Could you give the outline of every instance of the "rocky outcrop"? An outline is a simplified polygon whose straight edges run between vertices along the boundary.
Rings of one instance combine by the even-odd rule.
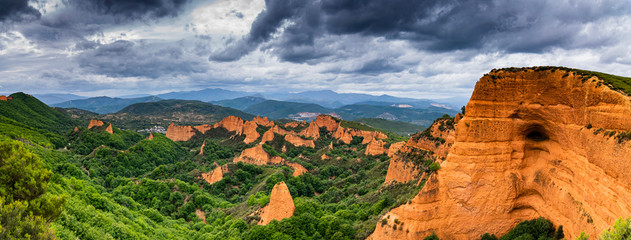
[[[595,77],[586,77],[574,71],[540,68],[517,70],[510,69],[493,71],[479,80],[466,110],[466,115],[455,125],[455,141],[437,173],[432,175],[421,192],[409,203],[392,210],[384,216],[386,224],[378,224],[371,239],[420,239],[434,232],[442,239],[474,239],[487,232],[500,236],[522,221],[542,216],[551,220],[554,225],[563,225],[566,238],[573,239],[582,231],[595,236],[614,223],[617,218],[631,216],[631,164],[631,146],[629,142],[616,140],[616,134],[631,130],[631,100],[627,95],[612,90]],[[393,230],[394,218],[403,224],[398,228]]]
[[[237,157],[232,161],[236,163],[241,162],[258,165],[267,165],[280,164],[285,161],[282,157],[276,156],[271,156],[263,149],[262,145],[256,145],[256,146],[246,149]]]
[[[245,135],[244,142],[247,144],[256,141],[260,136],[257,130],[257,123],[250,121],[244,121],[240,118],[235,116],[228,116],[221,121],[213,125],[206,124],[197,126],[178,126],[172,123],[168,127],[166,136],[174,141],[188,141],[194,136],[199,133],[205,133],[212,129],[219,128],[223,128],[230,132],[235,132],[235,135]]]
[[[112,134],[113,134],[113,129],[111,124],[109,124],[107,128],[106,127],[105,132]]]
[[[173,123],[171,123],[167,129],[166,136],[168,138],[174,141],[187,141],[191,139],[197,132],[193,127],[189,126],[178,126]]]
[[[441,160],[446,157],[454,142],[455,138],[455,132],[454,128],[455,120],[454,118],[440,118],[435,120],[429,128],[420,133],[415,134],[411,136],[407,143],[407,146],[415,147],[433,152],[435,157]]]
[[[235,116],[229,116],[212,126],[215,128],[221,127],[231,132],[236,132],[236,135],[241,135],[243,132],[244,127],[244,123],[243,119],[240,118]]]
[[[204,149],[206,145],[206,141],[204,140],[202,145],[201,145],[199,154],[197,155],[202,156],[204,155]]]
[[[300,132],[299,135],[305,136],[306,137],[310,137],[314,139],[314,140],[319,138],[320,136],[319,126],[318,126],[316,122],[311,122],[308,127]]]
[[[369,131],[354,129],[350,129],[344,128],[340,126],[336,130],[332,136],[347,144],[350,144],[354,136],[362,137],[363,139],[362,144],[366,144],[376,139],[384,139],[389,138],[385,134],[380,132],[374,131]]]
[[[365,153],[367,155],[378,155],[386,153],[387,149],[386,148],[386,142],[380,140],[377,140],[369,142],[366,148]]]
[[[314,148],[315,146],[314,142],[315,141],[302,138],[302,137],[291,134],[287,134],[284,139],[288,142],[295,146],[302,146]]]
[[[280,220],[291,217],[295,210],[293,199],[286,184],[284,182],[280,182],[273,187],[270,197],[270,201],[268,205],[263,209],[260,220],[259,225],[265,225],[274,220]]]
[[[388,149],[387,154],[390,157],[394,156],[400,149],[406,145],[406,142],[395,142],[397,143],[392,143]]]
[[[228,171],[227,166],[225,165],[223,166],[218,166],[213,170],[210,172],[201,174],[202,179],[204,179],[207,183],[211,184],[215,183],[219,181],[223,178],[223,173]]]
[[[8,97],[4,95],[0,95],[0,101],[6,101],[14,99],[10,96],[8,96]]]
[[[265,117],[261,118],[262,117],[256,116],[252,121],[259,125],[267,127],[270,127],[274,125],[275,124],[267,119],[269,118]]]
[[[244,142],[247,144],[254,142],[260,137],[260,135],[257,131],[257,126],[258,126],[255,122],[249,121],[245,121],[244,125],[243,126],[243,133],[246,137],[245,136]]]
[[[335,132],[339,126],[340,124],[336,119],[329,115],[320,115],[316,117],[316,121],[317,126],[321,127],[325,127],[329,132]]]
[[[94,127],[99,127],[104,125],[104,122],[100,121],[101,120],[91,119],[88,126],[88,129],[90,129]]]
[[[304,167],[301,165],[297,163],[290,162],[286,162],[285,164],[293,169],[294,171],[292,175],[295,177],[299,176],[309,171]]]

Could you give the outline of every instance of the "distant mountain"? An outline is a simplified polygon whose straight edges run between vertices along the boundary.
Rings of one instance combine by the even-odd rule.
[[[403,136],[409,136],[413,134],[421,131],[425,129],[426,127],[406,122],[388,120],[384,119],[376,118],[360,118],[353,121],[361,123],[374,128],[381,129]]]
[[[108,114],[103,118],[109,120],[115,123],[125,124],[124,127],[131,129],[140,129],[158,125],[165,127],[174,122],[183,125],[191,125],[212,124],[217,122],[228,116],[237,116],[250,121],[255,115],[249,114],[236,109],[219,106],[204,102],[193,100],[164,100],[155,102],[136,103],[126,107],[115,114]]]
[[[416,100],[414,101],[408,101],[394,102],[372,101],[367,101],[355,103],[354,104],[361,105],[365,105],[386,106],[403,108],[407,108],[424,109],[432,108],[453,109],[449,105],[442,104],[429,100]]]
[[[325,107],[334,108],[352,104],[368,104],[387,103],[391,104],[398,103],[410,103],[419,108],[423,108],[428,107],[432,104],[439,104],[434,101],[422,99],[404,98],[396,97],[388,95],[381,95],[379,96],[366,94],[352,93],[339,93],[329,90],[324,90],[320,91],[309,91],[297,93],[277,93],[273,95],[267,96],[267,98],[271,99],[287,101],[318,104]]]
[[[238,91],[234,91],[217,88],[208,88],[201,90],[196,91],[192,91],[172,92],[163,94],[155,95],[158,97],[164,99],[172,99],[193,100],[197,100],[207,102],[238,98],[242,97],[255,95],[256,93]]]
[[[49,106],[55,104],[72,100],[82,99],[86,99],[87,97],[71,94],[34,94],[33,96]]]
[[[266,100],[266,101],[252,105],[245,109],[245,112],[261,116],[266,116],[271,119],[276,119],[287,118],[299,120],[307,120],[314,119],[318,114],[323,113],[323,114],[334,113],[333,109],[329,109],[316,104],[310,103],[305,103],[291,102],[271,100]],[[304,113],[302,115],[299,113]]]
[[[244,110],[252,105],[260,103],[266,101],[266,99],[261,97],[253,96],[245,96],[247,97],[243,97],[232,99],[226,100],[214,101],[210,102],[210,103],[226,107],[229,107],[241,110]]]
[[[406,108],[387,106],[368,105],[362,104],[354,104],[352,105],[348,105],[335,109],[335,112],[341,115],[349,116],[353,116],[356,118],[378,118],[406,122],[426,126],[430,125],[433,121],[433,120],[446,114],[453,116],[458,112],[442,108],[428,109],[420,109]],[[352,120],[355,118],[350,118],[348,120]]]
[[[160,98],[153,96],[148,97],[134,98],[122,98],[100,97],[95,97],[86,99],[74,100],[51,105],[55,107],[68,108],[76,108],[90,111],[95,112],[101,114],[113,113],[118,111],[132,104],[146,102],[153,102],[161,100]]]

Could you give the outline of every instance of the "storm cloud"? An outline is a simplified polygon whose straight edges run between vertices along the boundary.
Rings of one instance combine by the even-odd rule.
[[[226,48],[218,50],[209,56],[210,61],[234,61],[264,45],[264,50],[273,49],[272,52],[284,61],[302,62],[329,54],[316,47],[318,39],[331,35],[356,35],[408,41],[418,49],[437,52],[473,49],[492,51],[539,53],[552,48],[570,49],[584,46],[582,33],[587,25],[597,23],[601,20],[627,14],[631,11],[631,1],[567,1],[545,0],[521,1],[499,0],[492,1],[456,0],[330,0],[304,1],[266,0],[266,9],[259,14],[248,35],[229,44]],[[616,39],[604,37],[599,43],[610,43]]]
[[[28,5],[28,0],[4,0],[0,2],[1,7],[0,8],[0,21],[11,20],[15,20],[20,21],[26,19],[38,18],[42,15],[38,10]]]
[[[256,91],[280,91],[329,90],[426,98],[458,97],[467,100],[476,80],[493,68],[541,65],[559,65],[631,77],[631,0],[538,0],[524,1],[500,0],[173,0],[0,0],[0,94],[22,91],[33,93],[70,92],[89,96],[156,93],[219,87],[235,90]]]

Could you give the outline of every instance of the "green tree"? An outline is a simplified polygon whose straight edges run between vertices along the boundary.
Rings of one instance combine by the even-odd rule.
[[[553,238],[558,239],[563,239],[565,236],[563,231],[563,227],[561,224],[557,229],[555,233],[555,237]]]
[[[13,141],[0,142],[0,197],[0,239],[52,239],[54,236],[48,225],[61,214],[65,200],[65,196],[53,196],[46,193],[49,180],[52,172],[42,167],[42,160],[26,149],[21,142]]]
[[[599,237],[600,240],[616,240],[631,239],[631,218],[627,218],[626,220],[619,218],[614,224],[612,229],[604,231]]]

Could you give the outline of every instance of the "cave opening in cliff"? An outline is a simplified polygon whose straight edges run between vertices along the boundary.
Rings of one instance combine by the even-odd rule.
[[[526,136],[525,134],[526,139],[539,142],[541,141],[545,141],[549,139],[548,135],[543,131],[542,127],[538,126],[535,126],[526,131]]]

